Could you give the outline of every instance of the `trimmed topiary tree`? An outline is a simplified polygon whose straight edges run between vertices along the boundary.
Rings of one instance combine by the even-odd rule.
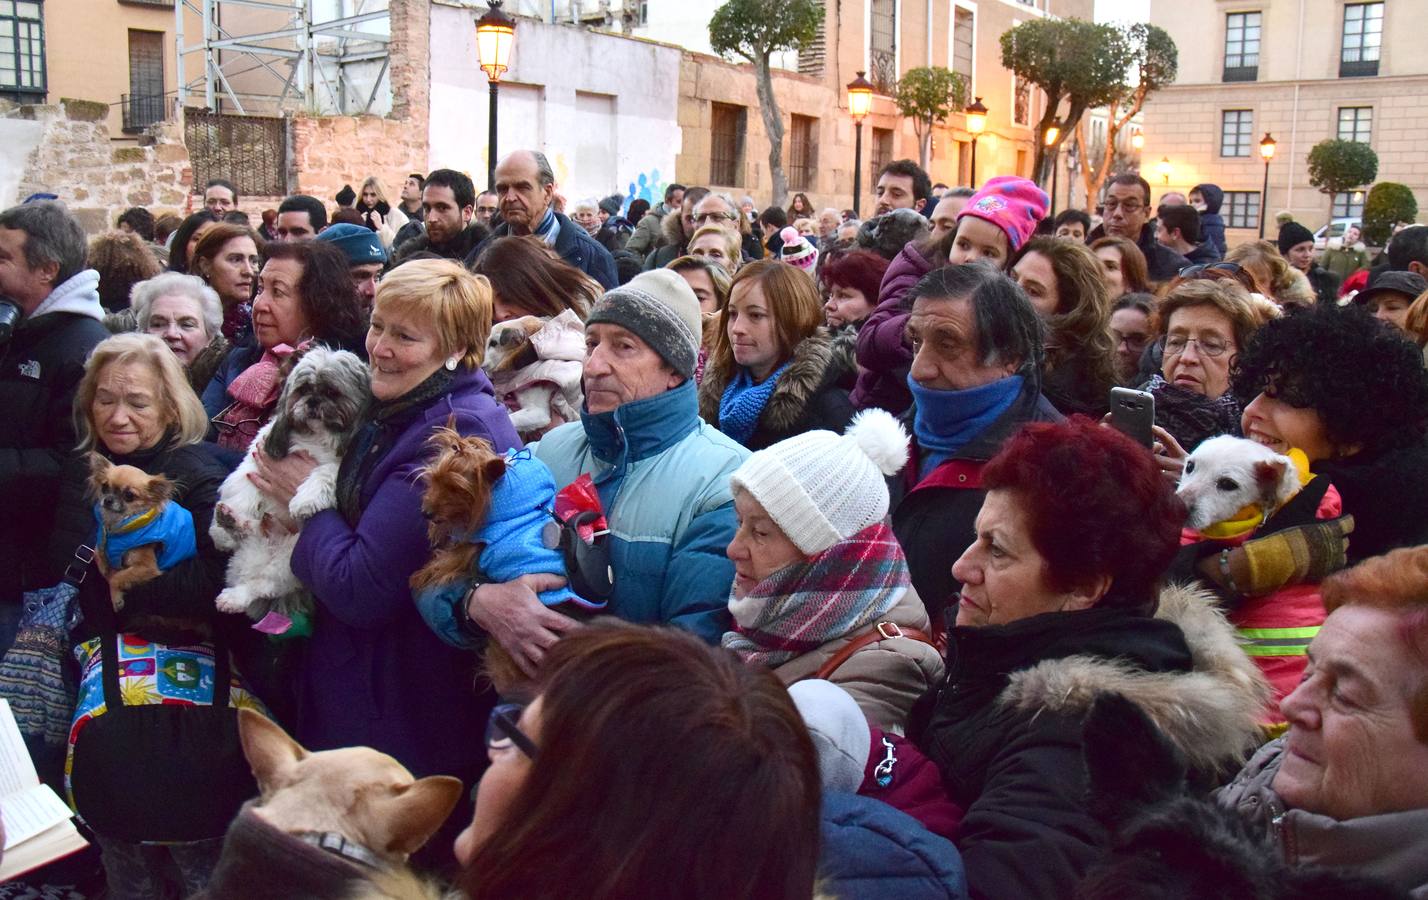
[[[1365,241],[1372,246],[1384,246],[1391,236],[1393,226],[1401,222],[1413,222],[1417,216],[1418,208],[1413,192],[1406,185],[1390,182],[1381,182],[1372,187],[1365,202],[1362,233]]]
[[[1370,146],[1362,142],[1330,139],[1316,144],[1308,153],[1309,182],[1322,192],[1330,195],[1347,191],[1372,183],[1377,175],[1378,158]]]

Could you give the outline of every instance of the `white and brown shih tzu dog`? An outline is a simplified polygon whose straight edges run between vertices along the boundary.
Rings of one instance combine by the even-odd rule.
[[[291,557],[302,523],[318,512],[336,505],[336,483],[340,461],[352,438],[370,398],[370,379],[367,367],[354,353],[317,346],[305,352],[285,379],[273,418],[259,430],[242,463],[223,483],[209,534],[218,548],[233,553],[226,574],[226,587],[217,597],[216,605],[222,612],[243,612],[257,622],[272,612],[290,620],[294,613],[310,611],[311,599],[291,572]],[[260,448],[269,458],[280,459],[297,452],[307,452],[318,463],[284,509],[250,481],[249,474],[258,471],[255,455]]]

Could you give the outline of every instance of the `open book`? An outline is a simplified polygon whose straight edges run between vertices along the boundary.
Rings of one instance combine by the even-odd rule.
[[[72,811],[49,786],[41,783],[24,743],[8,701],[0,697],[0,818],[4,827],[3,859],[0,863],[0,882],[7,881],[86,847],[87,843],[70,820]]]

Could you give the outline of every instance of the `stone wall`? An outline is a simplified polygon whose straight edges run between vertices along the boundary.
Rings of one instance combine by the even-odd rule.
[[[180,122],[170,122],[154,127],[139,145],[112,145],[106,121],[109,109],[107,104],[64,98],[56,105],[19,106],[0,111],[0,118],[34,121],[40,125],[36,146],[29,152],[13,198],[0,198],[7,206],[37,192],[52,192],[70,207],[88,232],[95,233],[112,227],[119,214],[132,206],[143,206],[156,213],[184,210],[192,184],[192,172]]]

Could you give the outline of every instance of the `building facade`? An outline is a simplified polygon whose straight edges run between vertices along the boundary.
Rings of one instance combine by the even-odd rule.
[[[1428,205],[1428,157],[1422,152],[1428,137],[1428,57],[1421,52],[1418,26],[1425,10],[1422,0],[1224,0],[1190,3],[1181,0],[1151,0],[1151,22],[1169,31],[1180,49],[1177,83],[1151,96],[1144,111],[1144,174],[1158,188],[1185,190],[1198,183],[1216,183],[1227,191],[1223,214],[1231,243],[1258,236],[1261,205],[1268,217],[1266,236],[1275,234],[1273,216],[1284,210],[1313,229],[1335,216],[1360,216],[1366,188],[1328,197],[1309,184],[1307,157],[1314,144],[1334,138],[1367,142],[1379,157],[1378,181],[1401,182],[1413,189],[1421,209]],[[1268,194],[1263,196],[1266,172],[1259,145],[1266,133],[1275,139],[1275,152],[1268,169]]]

